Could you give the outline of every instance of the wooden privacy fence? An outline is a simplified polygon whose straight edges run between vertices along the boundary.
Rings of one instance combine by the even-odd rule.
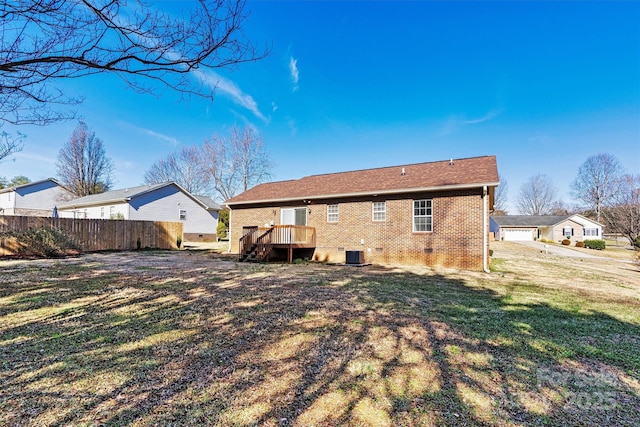
[[[177,248],[178,240],[183,241],[183,224],[178,222],[143,221],[131,220],[79,219],[24,216],[0,216],[0,233],[10,231],[20,231],[43,228],[54,228],[63,232],[75,240],[83,251],[120,250],[131,250],[139,248],[149,248],[168,249]],[[0,237],[0,257],[14,254],[15,242],[8,238]]]

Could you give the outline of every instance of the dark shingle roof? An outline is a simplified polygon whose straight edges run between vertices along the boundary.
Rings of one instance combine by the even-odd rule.
[[[132,199],[141,195],[152,192],[158,189],[168,186],[175,186],[186,195],[198,203],[204,208],[208,210],[221,210],[220,206],[210,198],[206,196],[194,196],[185,190],[175,182],[165,182],[163,183],[146,185],[108,191],[103,193],[86,196],[75,199],[59,206],[60,209],[79,208],[77,207],[102,205],[112,203],[127,202]]]
[[[96,205],[107,203],[127,201],[134,197],[135,197],[175,183],[167,182],[162,183],[146,185],[114,190],[92,195],[81,197],[70,201],[58,207],[61,208]]]
[[[493,221],[502,227],[537,227],[554,225],[572,216],[573,215],[544,215],[540,216],[530,215],[507,215],[505,216],[492,216]]]
[[[200,201],[208,210],[214,210],[218,211],[222,209],[221,208],[214,200],[207,196],[199,195],[195,195],[194,197]]]
[[[358,195],[403,193],[416,191],[478,187],[485,185],[496,186],[499,181],[495,155],[480,157],[414,164],[309,176],[294,180],[260,184],[230,199],[225,203],[232,205],[248,203],[320,198],[331,198]]]
[[[18,190],[19,189],[23,188],[40,184],[46,182],[50,181],[63,188],[64,188],[56,179],[52,178],[49,178],[41,180],[20,185],[8,187],[1,189],[0,188],[0,193],[4,193]]]

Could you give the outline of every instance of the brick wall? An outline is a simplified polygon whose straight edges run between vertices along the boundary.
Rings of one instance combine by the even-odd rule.
[[[280,225],[280,209],[307,207],[307,225],[316,228],[316,248],[313,259],[325,262],[345,262],[345,250],[362,250],[367,263],[388,264],[437,265],[474,270],[481,270],[483,266],[482,205],[481,189],[471,191],[413,194],[407,199],[395,196],[342,199],[338,201],[338,223],[327,222],[327,205],[336,204],[336,200],[315,201],[311,204],[264,206],[231,209],[231,251],[237,254],[239,250],[238,239],[242,236],[242,226],[262,226],[270,224]],[[413,232],[413,200],[432,199],[432,232]],[[372,202],[386,202],[386,221],[372,221]]]

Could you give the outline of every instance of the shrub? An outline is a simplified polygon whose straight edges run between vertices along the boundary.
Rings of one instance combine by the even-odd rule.
[[[571,244],[571,241],[568,239],[563,239],[562,241],[562,245],[566,245],[567,246]]]
[[[583,242],[576,242],[575,246],[578,247],[583,247],[585,246]]]
[[[584,240],[584,246],[591,249],[601,250],[605,250],[606,245],[604,240],[596,239],[598,240]]]
[[[227,237],[227,229],[226,225],[222,222],[219,222],[217,226],[216,234],[217,234],[218,239],[226,239]]]
[[[639,249],[640,249],[640,236],[638,237],[637,237],[633,243],[634,248]]]
[[[16,239],[17,243],[17,251],[16,255],[27,257],[47,258],[48,257],[59,257],[78,253],[80,249],[79,245],[69,236],[63,232],[57,229],[47,228],[32,228],[32,229],[21,231],[14,231],[1,233],[2,236]]]

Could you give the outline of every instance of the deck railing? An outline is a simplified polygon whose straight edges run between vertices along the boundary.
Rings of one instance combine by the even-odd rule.
[[[240,256],[241,260],[249,258],[253,253],[253,258],[260,261],[267,257],[274,247],[286,248],[290,249],[297,248],[314,248],[316,243],[315,228],[313,227],[289,225],[278,225],[270,227],[245,227],[243,230],[243,235],[240,239]]]

